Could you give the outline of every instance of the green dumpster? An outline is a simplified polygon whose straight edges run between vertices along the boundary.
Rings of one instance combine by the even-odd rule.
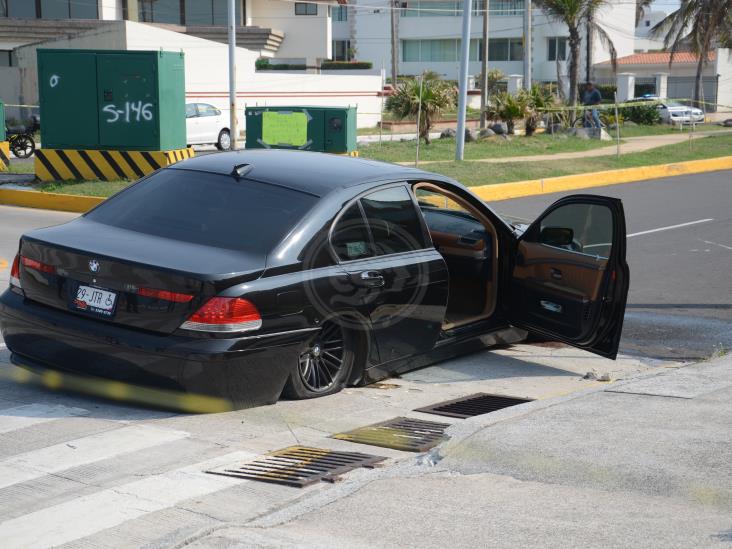
[[[38,49],[39,99],[42,119],[41,138],[45,149],[88,149],[160,151],[186,148],[184,53],[155,51],[73,50]]]
[[[247,107],[246,112],[246,148],[277,148],[307,150],[343,154],[353,154],[357,149],[356,134],[356,107],[285,106],[277,107]]]

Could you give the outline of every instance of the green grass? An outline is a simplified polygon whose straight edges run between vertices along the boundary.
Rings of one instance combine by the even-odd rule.
[[[104,197],[108,197],[131,184],[131,181],[123,180],[115,181],[77,181],[44,183],[36,186],[36,190],[43,192],[87,196]]]
[[[459,162],[444,163],[425,166],[426,170],[447,175],[468,186],[483,185],[543,178],[641,166],[662,164],[732,155],[732,135],[717,135],[694,140],[692,151],[687,142],[657,148],[646,152],[626,154],[619,159],[613,156],[581,159],[506,163]]]
[[[676,134],[682,133],[687,134],[691,131],[690,127],[684,126],[681,130],[677,127],[666,124],[657,124],[659,125],[647,126],[642,125],[634,126],[621,126],[621,138],[634,137]],[[696,126],[695,132],[708,132],[729,129],[715,124],[701,124]],[[614,138],[616,132],[613,130],[607,130]]]
[[[467,160],[476,159],[549,154],[582,151],[608,146],[607,142],[569,138],[563,139],[544,134],[540,134],[528,138],[521,136],[512,136],[509,141],[499,137],[491,138],[469,143],[465,147],[465,156]],[[378,144],[370,144],[359,147],[359,153],[361,157],[392,162],[414,162],[415,155],[416,141],[403,141]],[[450,160],[455,157],[455,139],[436,139],[429,145],[420,144],[420,160],[428,161],[433,160]]]
[[[8,171],[3,173],[18,174],[34,174],[34,163],[25,161],[19,161],[11,159],[9,166]]]

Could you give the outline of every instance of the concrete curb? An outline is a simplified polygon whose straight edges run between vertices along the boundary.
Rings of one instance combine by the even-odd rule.
[[[732,169],[732,156],[674,163],[579,174],[534,180],[470,187],[471,191],[485,201],[494,201],[573,190],[628,183],[652,179],[722,170]]]
[[[83,213],[94,207],[106,199],[100,197],[96,197],[62,194],[10,189],[0,189],[0,204],[42,209],[64,211],[70,212]]]
[[[497,201],[515,198],[611,185],[629,183],[652,179],[722,170],[732,169],[732,156],[674,163],[579,174],[542,179],[470,187],[471,191],[484,201]],[[104,198],[20,190],[0,189],[0,204],[54,210],[83,213],[104,201]]]

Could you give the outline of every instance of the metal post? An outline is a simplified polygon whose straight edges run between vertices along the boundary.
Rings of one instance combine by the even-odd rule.
[[[398,20],[399,14],[397,10],[400,9],[399,0],[395,0],[389,4],[391,4],[391,73],[392,82],[391,83],[394,89],[396,89],[398,76]]]
[[[619,160],[621,154],[620,145],[620,133],[619,114],[617,96],[617,90],[614,94],[614,104],[615,120],[616,130],[617,152],[617,157]],[[600,127],[600,133],[602,130]]]
[[[525,0],[524,5],[524,16],[523,20],[524,24],[524,72],[523,85],[524,89],[529,90],[531,89],[532,76],[532,56],[531,52],[532,34],[532,0]]]
[[[490,0],[483,0],[484,4],[482,39],[483,40],[481,72],[482,76],[481,89],[481,103],[480,128],[485,129],[487,122],[487,116],[486,112],[488,100],[488,49],[489,41],[488,37],[489,23],[489,10]]]
[[[423,82],[424,72],[419,77],[419,99],[418,103],[417,124],[417,139],[416,148],[415,167],[418,166],[419,159],[420,137],[421,114],[422,100],[423,86]]]
[[[228,0],[228,26],[229,80],[230,121],[231,139],[231,150],[236,150],[238,134],[237,126],[236,103],[236,19],[235,0]]]
[[[386,75],[384,66],[384,62],[382,58],[381,77],[381,101],[380,108],[379,131],[379,149],[382,145],[383,123],[384,101],[384,93]]]
[[[470,42],[470,29],[472,13],[472,0],[463,0],[463,7],[462,31],[461,46],[461,61],[459,79],[458,120],[457,133],[456,160],[461,161],[464,156],[465,133],[466,119],[467,93],[469,62]]]

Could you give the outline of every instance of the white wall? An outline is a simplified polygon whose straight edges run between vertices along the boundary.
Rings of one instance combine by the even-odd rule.
[[[106,20],[122,20],[123,16],[123,0],[98,0],[98,5],[99,19]]]
[[[227,45],[140,23],[126,21],[111,25],[105,31],[97,30],[72,38],[23,47],[17,50],[20,70],[24,75],[23,84],[31,102],[38,104],[37,86],[36,51],[37,47],[52,48],[73,48],[181,51],[185,52],[186,94],[189,101],[208,102],[228,112],[228,49]],[[286,74],[267,72],[255,72],[254,64],[260,53],[237,47],[237,109],[240,122],[245,123],[244,110],[247,105],[287,105],[358,106],[358,123],[359,127],[374,126],[379,120],[381,77],[368,75],[344,75]]]
[[[20,90],[20,69],[17,67],[0,67],[0,98],[4,103],[15,104],[22,104]],[[24,112],[22,115],[20,109],[16,107],[9,107],[5,106],[5,115],[6,119],[11,118],[21,119],[26,117]]]
[[[725,112],[732,113],[732,50],[728,49],[719,49],[717,52],[716,66],[715,68],[716,72],[719,76],[718,89],[718,96],[717,101],[720,106],[718,110]]]
[[[328,5],[318,4],[318,14],[314,16],[302,15],[295,15],[295,2],[283,0],[247,0],[246,9],[247,25],[251,25],[280,30],[286,34],[283,42],[276,54],[276,58],[293,59],[305,59],[308,65],[314,66],[317,59],[330,59],[332,54],[332,41],[331,19],[329,15]]]

